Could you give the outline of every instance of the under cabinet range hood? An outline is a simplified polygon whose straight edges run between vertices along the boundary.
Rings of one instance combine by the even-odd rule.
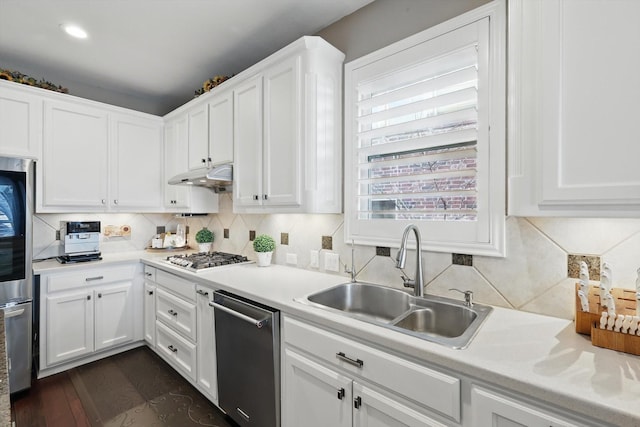
[[[202,186],[211,188],[216,192],[228,192],[232,191],[232,170],[233,168],[231,163],[226,163],[213,166],[210,170],[201,169],[177,175],[169,179],[168,183],[171,185],[187,185]]]

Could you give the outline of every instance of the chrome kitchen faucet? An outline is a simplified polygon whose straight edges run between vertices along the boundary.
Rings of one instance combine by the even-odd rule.
[[[403,283],[405,287],[414,287],[414,295],[418,297],[423,297],[424,283],[421,250],[421,238],[419,230],[414,224],[410,224],[405,228],[402,239],[400,248],[396,257],[396,268],[399,268],[402,272]],[[413,280],[406,276],[402,269],[405,267],[406,259],[406,253],[407,251],[406,246],[409,233],[413,229],[416,240],[416,268],[415,277]]]

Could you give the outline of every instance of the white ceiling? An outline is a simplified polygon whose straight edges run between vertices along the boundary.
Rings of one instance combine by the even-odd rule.
[[[303,35],[311,35],[367,4],[373,0],[74,0],[0,0],[0,67],[22,72],[38,79],[43,78],[56,84],[68,85],[69,93],[79,95],[72,86],[99,88],[95,93],[109,91],[126,95],[120,105],[133,108],[125,99],[139,99],[151,106],[145,110],[158,114],[163,114],[188,101],[205,80],[216,75],[230,75],[238,73]],[[63,22],[81,25],[90,34],[87,40],[76,40],[65,34],[59,27]]]

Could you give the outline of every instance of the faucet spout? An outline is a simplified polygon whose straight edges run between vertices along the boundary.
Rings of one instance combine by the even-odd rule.
[[[418,227],[413,224],[410,224],[405,228],[401,242],[400,249],[396,258],[396,268],[403,269],[406,262],[406,248],[408,237],[411,231],[414,231],[416,242],[416,268],[415,277],[413,280],[407,277],[403,274],[402,276],[405,287],[414,287],[414,296],[423,297],[424,285],[422,260],[421,247],[421,236]]]

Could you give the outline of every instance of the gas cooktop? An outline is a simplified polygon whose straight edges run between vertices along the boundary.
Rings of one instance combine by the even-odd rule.
[[[187,255],[174,255],[167,257],[166,261],[172,264],[192,271],[199,272],[208,270],[212,268],[228,265],[246,263],[250,262],[246,256],[239,255],[221,252],[201,252]]]

